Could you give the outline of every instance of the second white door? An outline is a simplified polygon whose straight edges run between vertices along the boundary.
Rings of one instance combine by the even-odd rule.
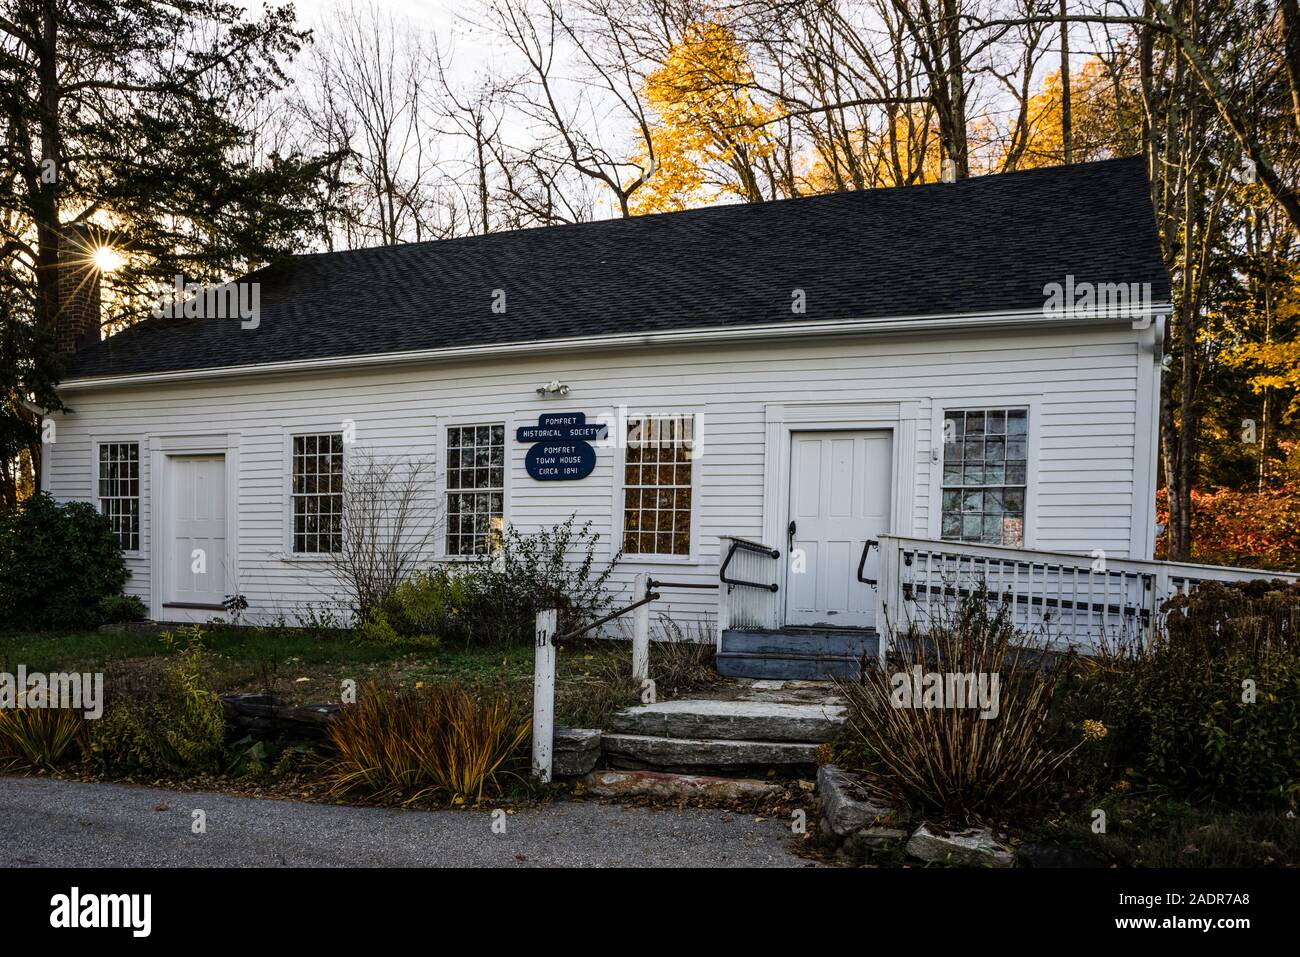
[[[865,542],[888,531],[891,506],[892,434],[886,431],[793,432],[791,451],[786,622],[791,625],[827,625],[837,627],[874,627],[877,597],[871,587],[856,580],[858,565]],[[875,577],[871,571],[877,558],[873,551],[867,577]]]

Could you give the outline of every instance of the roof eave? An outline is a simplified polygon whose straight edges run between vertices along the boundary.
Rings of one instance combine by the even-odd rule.
[[[1167,301],[1147,307],[1117,310],[1070,310],[1060,315],[1041,309],[986,313],[943,314],[867,319],[823,320],[724,327],[703,327],[676,331],[624,333],[612,335],[476,345],[253,364],[69,379],[58,386],[63,392],[208,379],[374,367],[442,361],[525,355],[534,356],[569,351],[579,347],[585,352],[670,344],[815,338],[830,336],[968,330],[990,330],[1028,327],[1073,329],[1081,325],[1146,325],[1171,309]]]

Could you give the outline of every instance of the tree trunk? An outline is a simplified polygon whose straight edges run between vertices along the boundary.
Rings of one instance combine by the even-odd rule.
[[[1061,105],[1062,139],[1063,161],[1067,165],[1072,163],[1072,114],[1069,40],[1066,5],[1066,0],[1059,0],[1059,11],[1061,19],[1060,41],[1061,79],[1062,96]]]

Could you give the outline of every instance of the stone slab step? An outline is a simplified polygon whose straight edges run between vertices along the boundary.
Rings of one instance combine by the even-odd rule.
[[[627,771],[603,770],[590,772],[583,780],[586,791],[593,796],[613,798],[625,797],[692,798],[705,798],[713,800],[761,800],[780,795],[784,789],[777,783],[753,779],[677,774],[646,770]]]
[[[815,753],[818,745],[813,743],[735,740],[727,739],[686,739],[644,735],[605,733],[602,738],[604,760],[615,767],[654,768],[666,770],[743,767],[748,768],[805,767],[816,764]]]
[[[747,700],[731,700],[685,699],[634,707],[615,713],[606,720],[606,731],[619,733],[667,738],[816,743],[831,740],[845,722],[845,708],[839,705],[805,704]]]
[[[858,657],[785,654],[757,654],[723,651],[716,655],[715,668],[724,677],[766,679],[827,680],[832,678],[853,679],[859,677],[862,660]]]
[[[790,630],[772,631],[725,629],[722,636],[722,651],[748,654],[783,655],[812,655],[822,657],[858,657],[877,654],[878,639],[874,632],[844,631],[804,631]]]

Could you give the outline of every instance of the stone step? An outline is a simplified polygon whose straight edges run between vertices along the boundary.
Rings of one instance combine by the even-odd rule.
[[[674,799],[747,800],[759,801],[779,796],[784,790],[781,784],[763,780],[669,773],[647,770],[622,771],[614,770],[591,771],[583,780],[586,792],[597,797],[650,797]]]
[[[672,771],[708,768],[804,768],[815,765],[817,744],[809,743],[735,740],[725,739],[687,739],[631,734],[607,733],[601,737],[605,762],[613,767],[626,768],[653,768]]]
[[[724,677],[743,678],[801,680],[855,679],[860,675],[861,661],[859,657],[786,654],[757,654],[723,651],[716,655],[715,668]]]
[[[788,703],[751,700],[703,700],[669,701],[634,707],[615,713],[606,720],[606,732],[679,739],[721,739],[739,741],[799,742],[801,743],[831,741],[845,721],[845,710],[841,705]]]
[[[746,654],[783,655],[811,655],[825,657],[850,657],[859,658],[864,655],[877,655],[878,639],[874,632],[856,631],[783,630],[779,631],[725,629],[722,636],[722,651]]]

